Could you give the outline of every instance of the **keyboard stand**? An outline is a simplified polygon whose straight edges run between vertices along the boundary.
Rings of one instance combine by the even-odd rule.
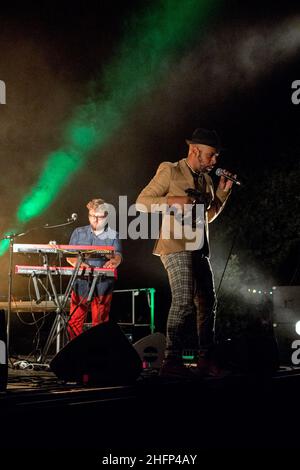
[[[62,296],[59,296],[56,289],[50,269],[47,270],[47,278],[50,284],[52,293],[51,297],[57,307],[54,321],[44,347],[38,359],[39,364],[45,362],[48,352],[50,347],[56,339],[56,352],[58,352],[64,345],[66,338],[63,337],[67,332],[66,328],[70,317],[69,313],[65,313],[66,306],[78,274],[79,270],[84,258],[84,254],[80,253],[77,256],[77,261],[65,292]],[[39,278],[40,285],[41,283],[47,292],[47,288]],[[47,261],[47,268],[48,266],[48,259]]]
[[[88,311],[89,304],[91,303],[95,289],[97,283],[100,277],[105,278],[105,277],[106,276],[101,273],[97,273],[93,275],[93,280],[87,296],[87,303],[86,301],[85,305]],[[71,311],[68,317],[67,324],[69,320],[75,312],[77,310],[78,306],[76,306],[72,312]],[[59,347],[58,352],[60,349]]]

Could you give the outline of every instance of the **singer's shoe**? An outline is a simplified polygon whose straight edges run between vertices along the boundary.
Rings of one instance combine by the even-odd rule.
[[[164,360],[160,370],[159,375],[161,377],[171,378],[186,379],[193,379],[197,378],[197,377],[192,370],[184,366],[183,362],[182,362],[178,360],[170,360],[166,359],[168,360]]]
[[[232,373],[230,370],[222,368],[215,359],[211,358],[201,357],[199,357],[196,368],[195,369],[195,374],[199,377],[209,377],[222,378],[227,376],[231,374]]]
[[[204,357],[200,357],[197,362],[197,366],[195,367],[194,372],[198,377],[205,377],[209,376],[210,362],[210,360]]]

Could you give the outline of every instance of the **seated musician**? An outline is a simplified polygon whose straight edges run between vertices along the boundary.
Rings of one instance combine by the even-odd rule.
[[[108,216],[107,205],[103,199],[93,199],[86,204],[88,209],[89,225],[76,228],[72,233],[69,244],[72,245],[90,245],[115,246],[115,253],[113,256],[85,258],[80,267],[103,267],[116,269],[122,261],[121,247],[121,243],[117,232],[108,226]],[[91,283],[88,279],[80,278],[75,281],[74,287],[71,295],[70,316],[68,324],[68,331],[70,340],[82,333],[89,306],[87,302],[87,298],[90,289]],[[114,278],[100,279],[96,284],[91,303],[92,326],[108,321],[113,289],[114,289]],[[72,266],[76,265],[77,258],[67,258],[67,260]]]

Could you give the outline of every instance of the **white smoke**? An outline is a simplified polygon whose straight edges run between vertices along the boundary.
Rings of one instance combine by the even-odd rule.
[[[246,90],[291,61],[296,59],[297,54],[300,50],[300,17],[291,17],[276,25],[265,22],[250,26],[246,24],[231,24],[204,38],[198,38],[202,42],[174,65],[167,78],[151,99],[150,114],[152,109],[156,114],[158,106],[161,111],[162,119],[160,126],[164,123],[169,126],[170,119],[177,115],[182,116],[191,110],[189,106],[198,107],[204,111],[214,104],[220,105],[221,100],[227,99],[236,91]]]

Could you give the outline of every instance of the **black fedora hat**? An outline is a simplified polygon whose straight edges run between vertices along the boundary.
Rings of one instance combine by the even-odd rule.
[[[210,130],[202,128],[197,128],[193,133],[191,139],[186,140],[187,144],[204,144],[215,148],[219,151],[222,149],[221,144],[220,138],[215,130]]]

